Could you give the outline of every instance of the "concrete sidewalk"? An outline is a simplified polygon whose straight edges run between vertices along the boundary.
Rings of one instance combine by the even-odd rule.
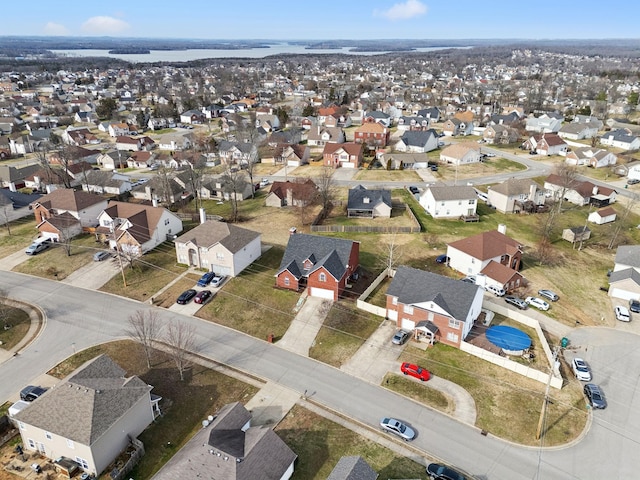
[[[282,338],[275,344],[279,347],[297,353],[308,357],[309,349],[314,343],[317,335],[331,307],[331,303],[329,300],[306,296],[302,307],[299,311]]]
[[[0,270],[10,271],[16,266],[24,262],[31,257],[25,253],[23,248],[19,251],[14,253],[0,259]]]

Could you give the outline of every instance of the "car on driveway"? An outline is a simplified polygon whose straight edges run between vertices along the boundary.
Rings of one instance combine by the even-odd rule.
[[[47,388],[42,387],[38,386],[30,385],[20,390],[20,399],[24,401],[31,402],[38,398],[47,391]]]
[[[538,291],[538,295],[547,299],[553,302],[558,301],[559,297],[556,293],[550,290],[546,289],[542,289]]]
[[[380,420],[380,427],[385,431],[397,435],[404,440],[407,441],[413,440],[415,437],[415,431],[405,424],[400,421],[393,418],[386,417]]]
[[[206,287],[213,279],[216,275],[213,271],[209,271],[202,275],[202,277],[198,280],[197,285],[197,286],[202,287]]]
[[[629,305],[629,310],[632,312],[636,313],[640,313],[640,301],[638,300],[630,300]]]
[[[528,304],[523,300],[517,297],[510,295],[504,297],[506,303],[513,305],[522,310],[526,310],[528,308]]]
[[[97,252],[93,255],[93,261],[98,262],[99,262],[111,257],[111,252],[102,250]]]
[[[505,290],[501,287],[494,285],[489,285],[485,287],[486,291],[495,295],[495,296],[502,297],[506,294]]]
[[[180,295],[176,301],[176,303],[183,305],[186,304],[197,295],[197,291],[193,289],[190,289],[185,291]]]
[[[431,463],[427,466],[426,471],[428,475],[431,480],[466,480],[466,477],[455,470],[451,468],[441,464]]]
[[[47,249],[51,244],[52,243],[48,240],[44,240],[46,241],[34,242],[25,250],[25,254],[32,255],[36,255],[41,252]]]
[[[408,341],[410,334],[408,331],[401,329],[397,331],[396,332],[392,339],[392,343],[398,345],[402,345]]]
[[[436,257],[436,263],[443,264],[447,263],[449,260],[448,256],[445,254],[443,254]]]
[[[597,409],[604,409],[607,407],[607,403],[601,390],[599,386],[591,383],[589,383],[584,386],[583,390],[586,397],[588,401],[592,408]]]
[[[412,376],[422,381],[427,381],[430,377],[430,372],[427,370],[417,365],[408,363],[409,362],[405,362],[401,364],[400,371],[405,375]]]
[[[471,275],[461,279],[462,282],[470,283],[472,284],[476,284],[476,277],[472,275]]]
[[[216,288],[221,286],[224,281],[226,277],[222,275],[218,276],[214,276],[214,277],[211,281],[211,286]]]
[[[626,307],[622,306],[617,306],[614,308],[614,312],[617,320],[625,322],[630,322],[631,318],[629,311]]]
[[[194,298],[194,302],[198,304],[205,304],[212,296],[212,292],[209,290],[202,290],[196,294]]]
[[[585,381],[589,382],[592,378],[591,371],[589,367],[583,359],[578,357],[573,358],[571,363],[572,369],[576,378],[581,381]]]
[[[547,311],[549,308],[549,304],[545,301],[537,297],[528,296],[525,300],[526,303],[531,306],[539,309],[540,310]]]

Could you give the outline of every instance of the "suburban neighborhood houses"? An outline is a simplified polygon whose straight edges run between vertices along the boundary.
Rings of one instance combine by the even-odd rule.
[[[41,48],[6,54],[0,37],[0,389],[5,404],[0,410],[0,475],[44,474],[42,478],[266,479],[485,478],[616,478],[630,475],[640,464],[594,444],[631,452],[636,442],[636,388],[628,377],[637,368],[640,325],[640,91],[637,56],[626,48],[559,44],[452,46],[432,52],[413,47],[368,55],[377,47],[319,43],[296,55],[217,58],[179,63],[48,56]],[[341,49],[361,48],[360,56]]]

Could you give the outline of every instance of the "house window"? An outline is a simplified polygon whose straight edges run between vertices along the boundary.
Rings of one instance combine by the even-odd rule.
[[[50,432],[46,431],[45,432],[45,436],[48,440],[52,440],[52,434]]]
[[[429,314],[428,315],[427,320],[429,321],[433,321],[435,316],[433,311],[432,313],[431,311],[427,313]]]
[[[224,260],[224,254],[219,252],[215,254],[217,255],[216,256],[217,260]]]
[[[75,460],[83,469],[87,470],[89,467],[87,460],[84,459],[76,456],[75,459]]]
[[[453,332],[448,332],[447,335],[447,340],[451,342],[457,343],[459,338],[458,335]]]
[[[33,439],[28,439],[27,442],[30,449],[34,450],[36,449],[36,445]]]
[[[74,449],[74,442],[72,440],[68,439],[66,440],[67,444],[67,447],[71,449]]]
[[[469,205],[473,205],[475,202],[476,201],[472,199],[468,201]]]
[[[26,430],[26,427],[24,423],[23,422],[19,422],[19,429],[22,430]]]
[[[412,314],[414,313],[414,309],[413,306],[408,305],[404,305],[403,308],[404,312],[408,314]]]
[[[392,305],[397,305],[398,301],[398,298],[394,296],[391,300],[392,300]]]
[[[165,225],[169,225],[170,221],[169,219],[165,219],[164,225],[167,226]]]
[[[458,329],[460,328],[460,324],[461,322],[455,319],[449,319],[449,327],[453,328]]]
[[[289,285],[290,287],[290,279],[287,277],[285,277],[284,280],[284,285],[288,287]]]
[[[324,273],[320,273],[319,276],[319,281],[322,282],[326,282],[326,274]]]

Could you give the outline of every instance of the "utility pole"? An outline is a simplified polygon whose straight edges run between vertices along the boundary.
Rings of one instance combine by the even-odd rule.
[[[551,370],[549,374],[548,380],[545,391],[541,412],[539,419],[536,435],[536,440],[540,440],[542,434],[542,430],[547,408],[550,385],[554,370],[557,362],[557,358],[559,350],[559,346],[555,346],[553,354],[553,362],[551,366]]]

